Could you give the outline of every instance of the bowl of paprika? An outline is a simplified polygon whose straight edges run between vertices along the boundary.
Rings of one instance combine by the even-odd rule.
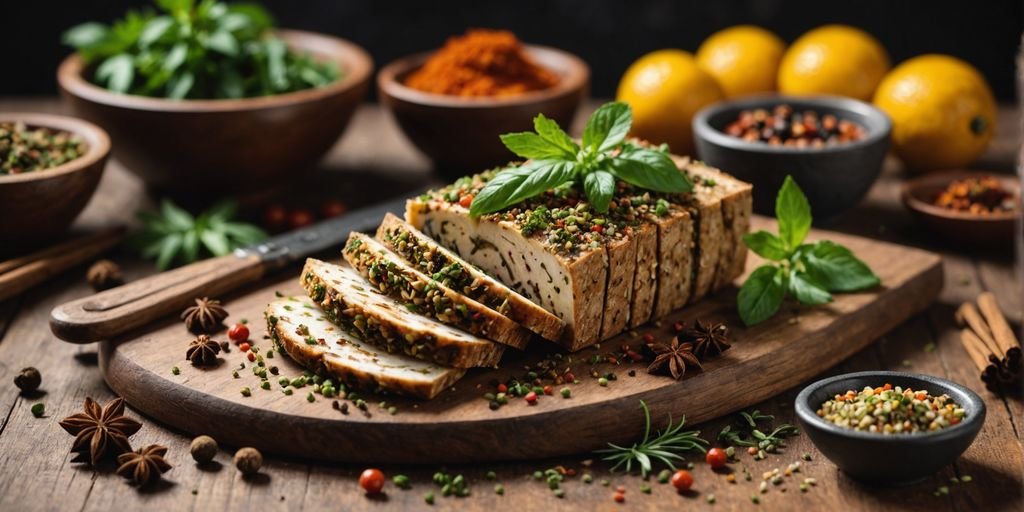
[[[466,35],[451,38],[441,50],[400,58],[381,69],[377,76],[380,101],[391,111],[407,138],[434,162],[435,170],[442,176],[450,179],[506,163],[515,157],[500,142],[500,134],[533,130],[533,119],[540,113],[552,119],[565,129],[569,128],[578,107],[588,93],[590,72],[587,64],[574,55],[554,48],[522,44],[508,31],[470,30]]]

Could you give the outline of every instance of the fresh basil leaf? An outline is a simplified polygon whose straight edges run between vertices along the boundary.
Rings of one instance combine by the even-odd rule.
[[[808,274],[792,269],[789,274],[788,285],[789,292],[803,305],[820,305],[833,301],[832,295],[816,282]]]
[[[833,292],[846,292],[862,290],[876,286],[880,284],[880,280],[866,264],[855,256],[849,249],[830,241],[819,241],[803,251],[801,261],[809,275],[827,290]]]
[[[775,210],[779,228],[779,234],[784,243],[787,250],[791,251],[798,247],[805,239],[810,229],[812,221],[811,209],[806,197],[793,178],[787,175],[782,186],[777,194]]]
[[[773,234],[763,230],[747,234],[743,236],[743,242],[755,253],[769,260],[780,261],[784,259],[788,256],[783,242],[780,238]]]
[[[236,38],[230,32],[221,30],[213,33],[206,39],[205,44],[206,48],[231,57],[237,56],[239,48]]]
[[[583,180],[584,189],[588,200],[598,213],[606,213],[615,190],[615,176],[605,171],[597,170],[586,174]]]
[[[741,287],[737,299],[738,310],[741,320],[748,326],[752,326],[762,322],[775,314],[783,304],[786,288],[784,282],[784,271],[780,268],[770,265],[764,265],[754,270]]]
[[[280,91],[288,89],[288,80],[286,75],[285,58],[287,51],[285,44],[280,39],[274,38],[267,38],[264,43],[267,59],[267,75],[273,89]]]
[[[579,152],[580,148],[566,132],[561,129],[557,122],[547,117],[542,114],[538,114],[534,119],[534,128],[539,136],[548,141],[565,150],[569,158],[575,158]]]
[[[617,157],[606,159],[601,162],[603,168],[622,180],[639,187],[665,193],[677,193],[688,192],[692,190],[692,184],[687,176],[678,169],[669,156],[664,153],[641,148],[623,148],[622,152]]]
[[[132,57],[127,54],[118,54],[103,61],[98,67],[96,71],[96,77],[97,81],[104,83],[108,89],[114,92],[123,93],[127,92],[134,78],[134,65]]]
[[[74,26],[63,33],[62,38],[62,42],[79,50],[93,47],[103,42],[109,35],[109,30],[105,25],[94,22],[89,22]]]
[[[171,77],[168,81],[168,93],[167,95],[169,99],[179,100],[184,99],[192,88],[195,82],[194,74],[190,71],[185,71],[177,75]]]
[[[582,137],[582,142],[585,147],[589,147],[593,151],[606,151],[613,148],[623,141],[628,133],[632,123],[632,111],[628,104],[620,102],[610,102],[599,107],[590,117],[585,127]]]
[[[233,12],[229,6],[229,12],[224,15],[220,20],[219,26],[219,30],[229,32],[233,32],[248,27],[251,22],[249,17],[243,14],[237,12]]]
[[[254,3],[246,2],[230,3],[228,9],[228,13],[243,15],[249,19],[249,24],[255,29],[261,31],[271,27],[274,23],[274,19],[266,9],[261,5]]]
[[[188,55],[188,44],[183,42],[174,45],[165,57],[163,61],[162,68],[169,72],[174,72],[184,63]]]
[[[174,18],[170,16],[158,16],[149,20],[139,36],[138,41],[139,46],[144,49],[147,48],[166,34],[171,27],[175,24]]]
[[[533,160],[520,167],[508,169],[498,173],[475,197],[470,207],[470,216],[474,217],[495,212],[572,180],[576,173],[576,167],[574,162],[555,160]]]
[[[575,154],[569,152],[554,142],[548,140],[537,134],[528,132],[513,133],[500,135],[501,142],[512,152],[521,157],[529,159],[575,159]]]

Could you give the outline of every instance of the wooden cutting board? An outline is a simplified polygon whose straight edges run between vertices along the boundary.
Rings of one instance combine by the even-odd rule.
[[[554,354],[540,341],[525,353],[507,352],[500,369],[477,369],[431,402],[365,395],[369,415],[349,404],[349,414],[343,414],[318,393],[312,403],[306,399],[311,385],[285,396],[273,375],[270,390],[261,389],[244,353],[233,346],[215,369],[193,368],[183,356],[192,337],[175,317],[141,332],[101,345],[100,365],[108,385],[139,411],[159,421],[195,435],[208,434],[228,445],[257,447],[267,453],[334,461],[382,463],[439,463],[536,458],[589,451],[610,442],[631,442],[644,427],[639,401],[647,402],[656,425],[663,425],[668,414],[693,424],[719,417],[768,398],[805,381],[855,353],[930,304],[938,294],[943,282],[940,256],[925,251],[816,229],[810,239],[827,238],[850,247],[881,277],[882,286],[870,292],[838,295],[832,304],[807,310],[787,301],[779,315],[753,328],[743,327],[735,311],[736,289],[726,289],[661,321],[566,357],[559,367],[571,367],[581,384],[570,384],[572,398],[562,399],[555,385],[553,396],[543,396],[535,406],[517,398],[495,411],[482,396],[513,375],[522,379],[528,366]],[[595,355],[617,351],[625,342],[639,349],[644,333],[668,342],[675,321],[691,323],[696,319],[720,320],[729,326],[732,349],[705,364],[704,371],[687,376],[681,381],[646,373],[644,363],[590,364]],[[228,323],[248,319],[254,344],[265,353],[270,347],[262,312],[275,293],[301,295],[297,267],[274,280],[223,298],[230,314]],[[284,376],[297,377],[302,369],[278,353],[266,362]],[[603,388],[591,374],[615,373],[617,378]],[[776,229],[772,221],[755,216],[754,229]],[[393,416],[379,406],[381,399],[398,408]],[[748,263],[748,272],[762,262],[753,256]],[[250,387],[251,397],[242,396],[241,388]],[[214,339],[227,340],[223,332]]]

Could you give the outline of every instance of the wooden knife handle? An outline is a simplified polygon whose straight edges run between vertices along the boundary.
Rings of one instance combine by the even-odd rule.
[[[257,280],[265,273],[259,256],[251,255],[241,257],[232,254],[209,259],[155,275],[87,297],[63,304],[51,311],[50,328],[59,339],[75,343],[88,343],[112,338],[172,313],[178,313],[198,297],[215,297],[236,288],[245,283]]]

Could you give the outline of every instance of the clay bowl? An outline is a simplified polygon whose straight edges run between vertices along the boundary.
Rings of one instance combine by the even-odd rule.
[[[815,220],[833,217],[857,205],[880,174],[890,140],[891,122],[883,112],[870,104],[853,99],[827,96],[805,97],[771,95],[718,103],[699,111],[692,122],[698,156],[704,161],[754,185],[754,210],[761,214],[773,215],[776,195],[787,175],[792,175],[808,198]],[[726,126],[738,117],[741,111],[762,108],[770,109],[780,104],[789,104],[795,111],[814,110],[821,115],[832,114],[839,118],[855,122],[865,128],[866,136],[858,141],[819,148],[802,148],[774,146],[758,142],[749,142],[725,133]]]
[[[0,175],[0,253],[13,253],[53,238],[63,232],[74,220],[86,205],[95,191],[104,169],[111,148],[110,140],[106,132],[92,123],[70,117],[44,114],[14,113],[0,113],[0,122],[22,121],[30,127],[43,127],[69,132],[80,136],[88,146],[85,154],[74,160],[59,166],[43,170],[11,175]]]
[[[339,80],[324,87],[265,97],[222,100],[171,100],[113,93],[83,79],[83,60],[74,53],[59,66],[57,76],[62,94],[77,114],[105,128],[115,142],[114,156],[148,185],[159,190],[218,195],[264,189],[313,169],[315,164],[335,143],[365,95],[373,63],[368,54],[355,44],[338,38],[301,31],[281,30],[276,33],[292,48],[323,60],[336,62],[344,75]]]
[[[558,75],[559,81],[553,88],[505,98],[468,98],[423,92],[404,85],[405,77],[423,65],[432,52],[418,54],[398,59],[382,68],[376,77],[380,101],[390,109],[407,138],[421,151],[433,160],[435,169],[443,177],[451,179],[506,163],[517,158],[500,143],[499,136],[507,132],[533,131],[533,118],[540,113],[555,120],[565,130],[569,130],[576,110],[589,91],[589,66],[579,58],[566,52],[549,47],[526,45],[524,50],[537,63]]]
[[[1019,209],[1021,205],[1021,189],[1019,180],[1013,176],[965,170],[952,170],[923,175],[905,182],[902,186],[902,202],[913,214],[917,221],[931,231],[935,236],[947,241],[970,247],[984,247],[1009,246],[1013,241],[1016,221],[1021,215],[1021,211],[1001,212],[983,216],[943,208],[932,204],[934,198],[954,180],[973,177],[992,176],[998,178],[1006,189],[1015,194]]]

